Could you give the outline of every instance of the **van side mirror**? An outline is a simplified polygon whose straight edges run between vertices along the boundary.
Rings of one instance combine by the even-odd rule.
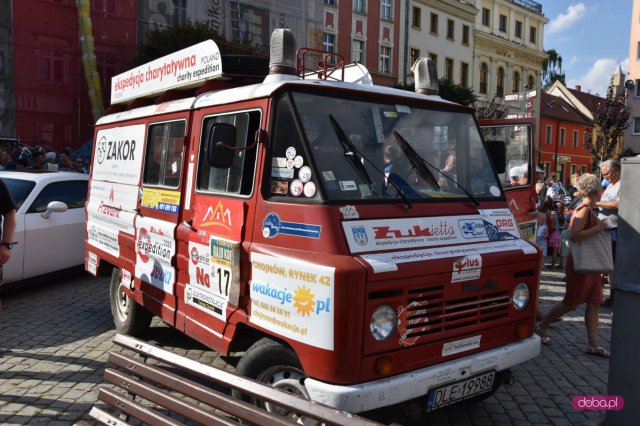
[[[506,170],[506,149],[504,141],[498,140],[487,140],[485,146],[486,146],[494,166],[497,174],[503,174]]]
[[[51,213],[56,212],[60,213],[65,212],[67,211],[68,207],[64,202],[56,201],[51,201],[47,206],[47,208],[45,212],[41,213],[41,217],[45,218],[43,219],[47,219],[50,217]]]
[[[215,123],[211,128],[208,140],[207,153],[207,162],[211,167],[218,168],[228,168],[232,165],[237,144],[236,140],[237,134],[235,126],[225,123]]]

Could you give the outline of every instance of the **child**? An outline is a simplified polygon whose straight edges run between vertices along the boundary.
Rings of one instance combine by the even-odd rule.
[[[542,250],[543,256],[547,256],[547,242],[548,234],[547,217],[544,212],[538,212],[537,221],[536,243],[539,245]]]
[[[548,223],[549,229],[549,235],[547,243],[552,252],[552,258],[550,268],[561,268],[561,262],[558,256],[561,240],[560,235],[565,226],[564,206],[562,203],[558,203],[555,210],[550,211],[551,215]]]
[[[567,256],[569,256],[569,246],[570,232],[569,227],[565,223],[565,228],[561,231],[560,240],[561,238],[560,255],[560,263],[563,269],[565,268],[565,264]]]

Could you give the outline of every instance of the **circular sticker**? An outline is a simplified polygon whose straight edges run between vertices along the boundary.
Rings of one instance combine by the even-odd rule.
[[[312,197],[315,195],[316,191],[316,187],[315,183],[311,182],[308,182],[304,184],[304,195],[307,197]]]
[[[312,174],[311,169],[307,166],[303,166],[305,167],[300,168],[298,175],[299,179],[304,183],[308,182],[311,178]]]
[[[295,179],[297,180],[292,181],[290,185],[290,191],[293,196],[300,196],[303,192],[304,185],[303,184],[301,180]]]
[[[285,154],[286,158],[291,160],[295,158],[296,154],[296,149],[293,147],[288,147]]]
[[[279,233],[280,229],[280,219],[278,215],[274,213],[270,213],[270,214],[266,216],[263,222],[263,236],[266,238],[273,238]]]
[[[497,197],[500,196],[500,192],[499,188],[495,186],[491,186],[489,190],[492,195]]]
[[[294,160],[290,159],[288,159],[286,165],[286,166],[288,169],[292,169],[294,166]]]
[[[304,160],[303,160],[302,156],[299,155],[295,157],[293,161],[294,161],[294,164],[295,168],[300,168],[304,164]]]

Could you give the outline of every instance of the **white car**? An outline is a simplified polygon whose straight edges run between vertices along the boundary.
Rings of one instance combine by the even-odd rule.
[[[11,249],[11,258],[3,267],[0,286],[10,283],[81,265],[84,261],[84,240],[85,202],[87,197],[88,175],[70,172],[30,172],[0,171],[0,177],[8,188],[17,206],[17,223],[14,241],[19,242]]]

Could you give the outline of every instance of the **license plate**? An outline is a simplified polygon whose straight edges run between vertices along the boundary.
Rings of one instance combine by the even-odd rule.
[[[453,383],[429,390],[427,397],[427,412],[435,410],[460,401],[491,391],[494,383],[495,375],[495,371],[490,371]]]

